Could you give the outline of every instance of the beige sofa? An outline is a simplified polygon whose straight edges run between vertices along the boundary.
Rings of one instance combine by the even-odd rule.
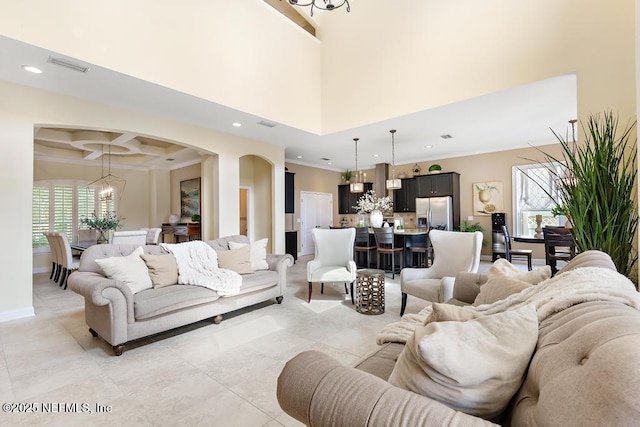
[[[220,323],[223,314],[274,298],[278,303],[282,302],[286,280],[287,268],[294,264],[291,255],[278,255],[268,254],[266,259],[270,270],[259,270],[249,274],[243,274],[240,294],[223,298],[212,290],[197,286],[173,285],[141,291],[134,295],[128,286],[116,280],[108,279],[95,261],[97,259],[130,255],[138,245],[121,245],[105,244],[90,246],[82,255],[78,270],[69,277],[69,288],[85,298],[85,318],[93,336],[99,336],[112,345],[116,355],[121,355],[127,342],[135,340],[212,317],[215,323]],[[217,251],[228,250],[230,241],[241,243],[249,243],[247,236],[231,236],[206,242]],[[162,247],[154,245],[143,246],[144,253],[153,254],[167,253]]]
[[[640,312],[620,302],[592,301],[578,304],[551,315],[539,323],[538,341],[523,383],[498,423],[514,426],[621,426],[640,425],[640,400],[636,397],[640,381]],[[459,412],[432,399],[391,385],[387,381],[404,346],[397,343],[388,343],[352,367],[346,367],[322,352],[308,351],[300,354],[288,362],[278,378],[278,402],[287,413],[307,425],[320,426],[466,426],[494,425],[489,421]],[[467,274],[456,277],[453,302],[457,304],[472,303],[487,277],[481,274]],[[608,256],[598,252],[580,258],[577,266],[569,264],[566,268],[589,265],[616,270]]]

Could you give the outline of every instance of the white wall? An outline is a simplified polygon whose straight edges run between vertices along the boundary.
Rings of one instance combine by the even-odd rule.
[[[3,233],[0,243],[0,271],[4,271],[3,283],[0,287],[0,321],[29,314],[32,310],[31,194],[34,176],[33,131],[35,125],[55,126],[74,125],[81,127],[140,132],[147,135],[164,138],[215,153],[221,172],[213,192],[219,208],[214,214],[219,224],[216,236],[237,234],[239,229],[238,174],[240,157],[251,154],[262,157],[273,165],[273,187],[272,224],[274,250],[284,254],[284,148],[151,116],[97,104],[0,81],[0,99],[12,101],[0,103],[0,154],[5,161],[0,176],[6,184],[0,188],[0,202],[5,208],[0,215],[5,224],[11,224],[11,233]]]

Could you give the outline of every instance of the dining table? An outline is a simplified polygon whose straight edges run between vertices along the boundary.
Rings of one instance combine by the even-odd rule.
[[[542,237],[528,236],[513,236],[512,238],[515,242],[526,243],[540,244],[544,244],[544,238]]]

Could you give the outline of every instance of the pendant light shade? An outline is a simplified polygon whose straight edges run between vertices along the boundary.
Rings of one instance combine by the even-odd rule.
[[[358,158],[358,152],[357,147],[359,138],[353,138],[355,145],[355,171],[354,169],[355,182],[350,184],[350,193],[360,193],[364,192],[364,183],[360,182],[359,183]]]
[[[402,184],[400,179],[395,178],[395,169],[394,171],[395,163],[395,143],[394,136],[397,130],[390,130],[392,138],[392,175],[391,179],[386,179],[386,190],[392,190],[401,189]]]
[[[88,186],[95,188],[98,193],[99,199],[103,201],[118,200],[122,197],[126,184],[126,180],[111,174],[110,162],[111,158],[111,146],[109,145],[108,173],[105,176],[104,169],[104,145],[102,146],[101,169],[102,177],[90,183]]]

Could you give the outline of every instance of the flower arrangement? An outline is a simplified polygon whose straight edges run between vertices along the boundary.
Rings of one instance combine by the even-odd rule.
[[[393,202],[389,196],[377,197],[374,190],[370,190],[360,197],[357,203],[354,207],[357,211],[357,214],[370,213],[374,210],[379,210],[383,212],[388,212],[392,211],[393,207]]]
[[[121,226],[120,221],[117,215],[113,212],[107,212],[104,216],[100,217],[93,211],[92,217],[81,218],[80,223],[87,226],[92,229],[96,229],[102,231],[110,230],[114,230]]]

